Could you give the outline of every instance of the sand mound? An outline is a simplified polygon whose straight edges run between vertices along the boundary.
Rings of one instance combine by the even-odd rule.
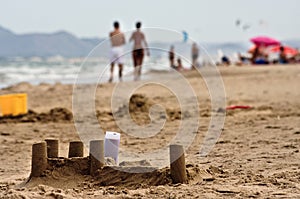
[[[121,166],[129,167],[132,166],[130,167],[137,166],[152,166],[150,162],[146,160],[143,160],[139,161],[129,161],[131,162],[125,161],[122,162],[118,165]]]
[[[152,101],[145,96],[140,94],[135,94],[131,96],[129,103],[129,109],[132,119],[138,124],[143,125],[148,124],[152,121],[151,120],[149,116],[149,111],[150,107],[154,104],[153,101]]]
[[[33,87],[30,83],[26,82],[21,82],[15,85],[11,86],[10,86],[6,88],[5,88],[1,90],[12,92],[10,91],[20,92],[25,91],[25,92],[33,88],[34,86]]]
[[[140,94],[135,94],[131,96],[129,103],[129,111],[132,112],[148,112],[150,107],[153,105],[153,102],[144,95]]]
[[[26,183],[26,187],[34,187],[42,184],[43,185],[49,186],[57,188],[70,188],[83,187],[84,184],[89,187],[110,186],[119,186],[123,187],[134,188],[148,186],[154,186],[166,184],[171,183],[171,180],[169,176],[169,169],[156,170],[152,167],[134,166],[136,167],[126,167],[106,166],[99,170],[98,171],[95,177],[89,176],[89,169],[90,161],[88,157],[83,158],[73,158],[69,159],[65,158],[53,159],[48,159],[48,167],[41,177],[36,177],[32,178]],[[133,173],[137,171],[144,173]],[[151,171],[146,173],[146,171]]]
[[[72,158],[68,159],[66,158],[52,159],[48,159],[48,167],[41,177],[36,177],[32,178],[26,183],[26,187],[33,187],[37,186],[41,184],[49,186],[56,188],[73,188],[79,186],[81,182],[85,182],[86,180],[90,181],[89,170],[89,160],[86,156],[85,158]]]
[[[53,108],[55,109],[51,109],[49,112],[45,113],[37,113],[32,110],[29,110],[27,114],[23,115],[15,116],[8,116],[0,117],[0,123],[16,123],[35,122],[41,122],[45,123],[50,122],[69,122],[73,120],[73,117],[72,112],[65,108]]]
[[[128,108],[132,119],[138,124],[143,125],[148,124],[151,122],[151,118],[149,117],[150,109],[152,106],[156,104],[153,100],[149,98],[142,94],[135,94],[133,95],[132,95],[129,101],[129,105],[124,104],[122,107],[120,107],[116,113],[119,116],[123,116],[125,115]],[[181,108],[166,108],[166,113],[160,112],[156,112],[160,119],[167,119],[168,121],[181,120],[182,118],[186,118],[190,117],[191,114],[188,112],[182,113],[180,109]],[[100,113],[97,115],[103,115],[104,117],[105,113]],[[111,112],[110,115],[112,115]]]
[[[154,105],[156,103],[144,95],[140,94],[135,94],[130,98],[129,109],[130,113],[136,114],[140,114],[140,112],[148,114],[147,115],[148,117],[150,107]],[[189,113],[186,113],[182,114],[180,109],[176,108],[166,108],[167,119],[170,120],[178,120],[182,119],[183,115],[185,117],[189,117]]]
[[[155,170],[150,172],[144,173],[130,173],[131,171],[135,171],[137,170],[142,171],[143,169],[145,170],[149,169],[147,167],[143,168],[144,167],[132,167],[124,168],[126,167],[120,169],[119,171],[117,167],[104,167],[103,169],[99,171],[98,175],[95,177],[96,181],[95,185],[98,186],[114,186],[130,188],[136,189],[137,188],[162,185],[169,184],[172,182],[170,177],[169,174],[169,169],[165,169]]]

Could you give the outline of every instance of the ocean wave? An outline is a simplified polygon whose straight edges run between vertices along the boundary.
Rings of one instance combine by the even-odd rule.
[[[32,84],[61,82],[62,83],[75,83],[76,81],[79,83],[90,83],[105,82],[108,80],[110,72],[110,66],[107,60],[92,60],[85,62],[83,68],[80,63],[73,64],[70,62],[38,62],[22,60],[23,61],[0,62],[0,87],[6,86],[14,84],[21,82],[28,82]],[[143,67],[143,72],[144,76],[149,76],[154,75],[158,73],[168,73],[170,70],[167,60],[152,60],[146,57]],[[126,59],[125,62],[123,71],[124,79],[130,80],[134,70],[131,59]],[[114,74],[117,80],[118,71],[116,65]],[[80,72],[81,79],[77,79]]]

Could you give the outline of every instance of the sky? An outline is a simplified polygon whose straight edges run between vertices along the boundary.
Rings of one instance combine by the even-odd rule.
[[[300,35],[300,14],[299,10],[300,4],[300,0],[191,0],[153,0],[149,1],[143,0],[114,0],[114,1],[92,0],[0,0],[0,26],[7,28],[18,34],[38,32],[47,33],[63,30],[70,32],[79,37],[107,37],[108,32],[112,30],[112,23],[117,19],[121,24],[122,31],[130,31],[134,29],[134,25],[136,21],[142,21],[144,27],[156,27],[169,29],[181,32],[186,31],[192,39],[201,42],[229,42],[249,40],[250,36],[265,35],[271,36],[280,40],[293,39],[299,39]],[[238,18],[241,22],[239,26],[235,25]],[[242,26],[250,26],[245,32]]]

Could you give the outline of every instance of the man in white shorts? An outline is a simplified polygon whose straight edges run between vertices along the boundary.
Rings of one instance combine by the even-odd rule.
[[[124,34],[120,31],[118,22],[114,22],[114,31],[110,32],[109,37],[110,35],[111,45],[112,45],[110,54],[110,58],[111,66],[109,82],[111,82],[113,81],[113,77],[114,65],[116,62],[119,66],[119,80],[122,81],[123,62],[122,58],[123,54],[123,46],[125,43],[125,38]]]

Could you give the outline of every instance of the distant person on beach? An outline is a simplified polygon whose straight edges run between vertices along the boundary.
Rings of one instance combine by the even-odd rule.
[[[124,34],[120,31],[120,27],[118,22],[117,21],[113,24],[114,27],[114,31],[110,32],[109,36],[110,38],[111,43],[110,60],[111,63],[110,74],[109,82],[112,82],[113,80],[114,65],[116,62],[119,66],[119,80],[122,81],[123,62],[122,58],[123,54],[123,45],[126,43]]]
[[[193,43],[192,46],[192,69],[195,69],[197,66],[197,62],[199,55],[199,49],[196,43]]]
[[[295,56],[295,61],[296,63],[300,63],[300,49],[297,49],[297,53],[298,52]]]
[[[223,65],[228,66],[232,63],[231,62],[229,58],[229,57],[226,56],[226,55],[223,55],[223,57],[221,59]]]
[[[237,53],[238,61],[236,63],[237,66],[242,66],[248,63],[248,58],[243,55],[239,52]]]
[[[144,33],[140,30],[142,25],[141,22],[137,22],[136,25],[136,29],[138,29],[134,32],[133,33],[130,38],[130,42],[133,41],[134,43],[132,55],[134,64],[134,79],[135,81],[140,80],[141,74],[141,68],[143,63],[144,53],[144,47],[146,51],[148,56],[150,56],[149,49],[148,51],[148,46]]]
[[[279,63],[282,64],[287,64],[288,62],[287,56],[286,55],[284,51],[284,49],[285,51],[284,46],[280,46],[279,57]]]
[[[170,66],[171,68],[175,68],[175,53],[174,46],[172,45],[169,52],[169,56]]]
[[[252,56],[250,60],[252,64],[257,65],[262,65],[269,64],[268,55],[269,54],[265,53],[265,47],[263,46],[256,46],[254,50],[251,52]]]
[[[252,56],[251,54],[251,63],[254,64],[255,64],[255,62],[259,55],[259,47],[257,46],[256,45],[253,51],[251,51]]]
[[[178,57],[177,62],[176,70],[181,71],[184,69],[182,63],[181,59],[179,58]]]

